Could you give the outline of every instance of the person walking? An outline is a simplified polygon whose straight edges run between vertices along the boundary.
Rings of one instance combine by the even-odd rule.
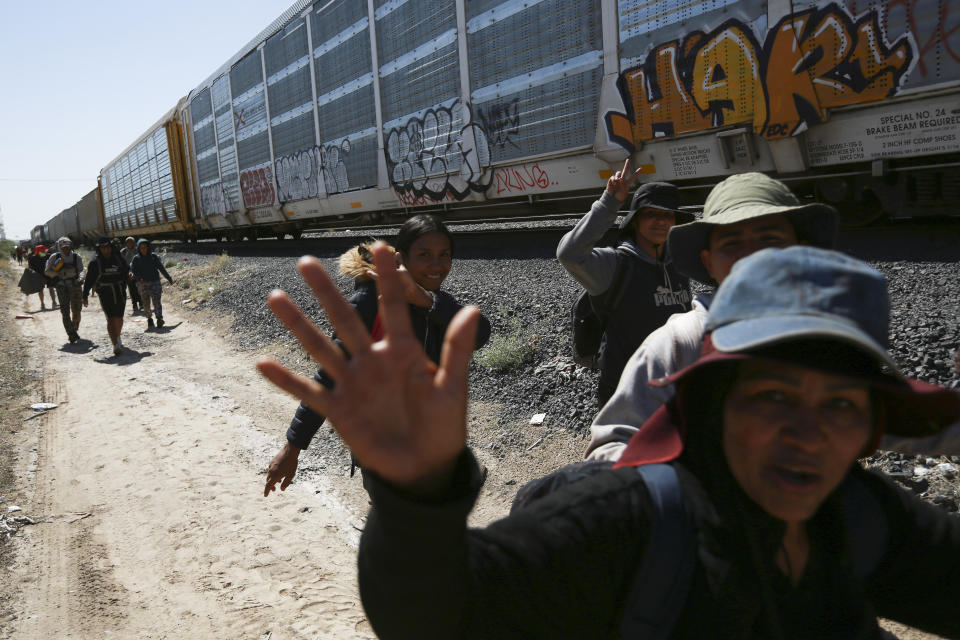
[[[18,264],[18,266],[22,266],[23,261],[24,249],[22,245],[18,245],[16,248],[16,257]]]
[[[55,285],[59,302],[63,325],[71,344],[79,341],[78,329],[81,321],[82,295],[83,261],[77,253],[72,251],[72,241],[67,237],[61,237],[57,242],[58,251],[50,255],[46,263],[45,274],[53,280]]]
[[[152,311],[156,318],[156,327],[163,327],[165,323],[164,319],[161,299],[162,295],[161,274],[173,285],[173,280],[164,267],[158,256],[152,252],[149,240],[142,238],[137,243],[137,252],[130,264],[131,277],[136,281],[143,306],[143,310],[148,319],[148,330],[155,328],[153,317],[151,317],[151,301],[153,307]]]
[[[672,314],[689,311],[691,299],[688,279],[676,269],[666,245],[668,233],[673,226],[693,220],[693,215],[679,209],[678,192],[674,185],[662,182],[642,184],[636,190],[627,215],[620,225],[621,233],[616,247],[597,246],[613,224],[632,184],[639,178],[641,170],[632,171],[629,157],[622,169],[611,176],[601,197],[590,210],[560,241],[556,254],[563,267],[596,299],[608,294],[621,277],[629,278],[617,287],[619,302],[608,316],[599,352],[600,373],[597,390],[598,404],[602,407],[614,392],[626,363],[635,350],[651,332],[663,325]]]
[[[133,278],[127,280],[127,286],[129,291],[129,295],[132,305],[132,313],[134,314],[142,309],[142,302],[137,285]],[[134,258],[137,254],[137,249],[134,237],[125,237],[125,246],[120,250],[120,254],[126,262],[129,268]]]
[[[477,460],[467,446],[467,376],[478,312],[466,309],[450,323],[439,368],[424,355],[407,322],[403,287],[383,246],[373,251],[379,275],[384,338],[375,344],[316,259],[304,258],[299,267],[345,343],[349,359],[280,291],[269,295],[269,306],[334,380],[333,390],[293,373],[275,360],[259,360],[257,367],[269,381],[326,414],[364,467],[371,504],[357,558],[361,599],[374,633],[381,638],[800,638],[874,640],[884,637],[879,616],[947,637],[960,638],[955,594],[960,593],[960,519],[856,461],[874,451],[885,431],[912,437],[936,432],[960,417],[960,393],[903,377],[888,353],[889,303],[884,276],[868,265],[833,251],[803,246],[760,251],[738,262],[719,288],[709,312],[703,349],[695,363],[658,384],[673,383],[675,399],[637,432],[618,463],[567,485],[482,529],[467,528],[467,519],[484,481]]]
[[[100,237],[97,242],[97,256],[89,263],[82,293],[82,305],[87,308],[89,292],[95,290],[106,318],[108,335],[113,346],[114,355],[119,355],[123,348],[121,337],[129,269],[127,262],[114,252],[114,247],[109,237]]]
[[[34,247],[32,254],[28,257],[28,267],[44,278],[45,286],[38,291],[38,295],[41,303],[41,311],[46,309],[44,293],[44,287],[48,290],[51,300],[51,308],[56,309],[57,307],[53,279],[49,277],[45,274],[47,260],[49,256],[47,247],[43,244],[39,244]]]

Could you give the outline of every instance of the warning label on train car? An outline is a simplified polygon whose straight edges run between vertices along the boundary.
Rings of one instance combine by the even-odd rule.
[[[670,163],[673,173],[673,178],[690,177],[697,176],[701,167],[710,166],[712,159],[712,149],[696,144],[691,143],[677,146],[670,148]]]
[[[885,158],[918,156],[960,151],[960,105],[957,101],[931,99],[872,109],[851,114],[837,114],[827,123],[811,128],[807,135],[807,148],[810,164],[816,166]]]

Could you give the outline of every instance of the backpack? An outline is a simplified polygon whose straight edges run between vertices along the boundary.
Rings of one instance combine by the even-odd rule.
[[[621,637],[625,639],[641,638],[658,640],[669,637],[683,609],[692,585],[696,565],[698,540],[693,522],[685,506],[683,493],[675,467],[668,463],[641,464],[636,469],[643,477],[657,515],[652,521],[647,548],[633,582],[620,628]],[[857,543],[849,548],[853,573],[860,578],[869,578],[880,564],[888,542],[888,524],[879,501],[859,479],[852,477],[842,487],[846,529]],[[564,486],[612,468],[614,463],[608,460],[589,460],[570,464],[526,485],[519,490],[510,509],[511,515]]]
[[[596,296],[590,295],[586,290],[582,291],[571,307],[571,321],[572,325],[574,361],[579,365],[594,370],[598,368],[599,351],[609,316],[619,305],[626,290],[632,270],[632,262],[629,253],[619,246],[616,250],[617,262],[616,270],[610,287],[602,294]]]

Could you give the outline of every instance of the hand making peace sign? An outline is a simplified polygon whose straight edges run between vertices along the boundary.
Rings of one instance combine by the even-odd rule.
[[[615,196],[618,200],[622,202],[626,200],[631,186],[636,181],[643,171],[642,167],[631,173],[631,161],[629,156],[625,162],[622,170],[615,173],[609,178],[605,190]]]
[[[379,275],[380,317],[385,330],[383,339],[374,343],[361,320],[314,257],[302,257],[297,267],[327,313],[339,337],[352,357],[348,359],[329,337],[316,327],[284,292],[277,290],[268,295],[268,304],[275,315],[292,331],[303,346],[336,382],[331,390],[312,380],[296,374],[271,357],[256,364],[264,377],[330,419],[361,465],[398,486],[414,488],[433,484],[449,475],[466,442],[467,370],[474,346],[479,311],[474,307],[463,308],[452,321],[446,334],[439,367],[428,359],[412,330],[404,285],[397,271],[393,253],[385,243],[379,242],[373,248],[374,262]]]

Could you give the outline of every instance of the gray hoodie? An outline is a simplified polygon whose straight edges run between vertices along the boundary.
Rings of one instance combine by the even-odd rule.
[[[691,303],[688,279],[675,270],[668,255],[661,261],[641,250],[629,237],[619,243],[632,260],[631,277],[619,306],[610,316],[603,344],[600,349],[600,382],[615,386],[628,359],[650,333],[664,324],[671,315],[688,311]],[[566,270],[592,295],[601,295],[612,285],[617,269],[617,251],[615,247],[596,246],[615,222],[621,202],[605,191],[588,213],[561,239],[557,251],[557,257]]]

